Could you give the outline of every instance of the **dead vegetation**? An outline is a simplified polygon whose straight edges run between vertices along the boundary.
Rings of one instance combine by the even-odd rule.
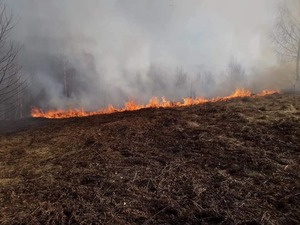
[[[11,224],[221,224],[257,225],[262,224],[300,224],[300,96],[296,96],[296,102],[291,95],[274,94],[270,96],[251,98],[240,98],[224,102],[210,103],[198,106],[167,109],[150,109],[99,116],[58,120],[31,119],[20,121],[17,126],[2,124],[2,134],[0,138],[0,224],[6,225]]]

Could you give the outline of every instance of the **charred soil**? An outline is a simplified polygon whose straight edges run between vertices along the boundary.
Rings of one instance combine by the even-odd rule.
[[[2,123],[0,138],[0,224],[177,224],[237,224],[241,225],[276,224],[300,224],[300,96],[274,94],[269,96],[259,97],[247,97],[187,107],[156,109],[150,109],[106,115],[55,120],[35,119],[22,120],[15,123]]]

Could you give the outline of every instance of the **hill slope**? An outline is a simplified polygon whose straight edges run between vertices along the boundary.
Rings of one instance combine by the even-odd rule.
[[[58,120],[32,119],[24,120],[12,125],[2,123],[2,132],[0,139],[0,224],[167,224],[300,224],[300,96],[293,97],[289,95],[274,94],[270,96],[255,98],[240,98],[222,102],[210,103],[202,105],[169,109],[150,109],[99,116]]]

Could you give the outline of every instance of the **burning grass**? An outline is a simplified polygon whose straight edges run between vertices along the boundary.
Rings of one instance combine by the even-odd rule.
[[[136,111],[89,117],[54,120],[33,119],[34,125],[25,124],[31,128],[0,136],[0,224],[184,224],[259,224],[263,225],[300,224],[300,110],[300,96],[275,94],[256,98],[244,97],[178,108],[150,108]]]
[[[61,118],[82,117],[96,115],[109,114],[119,112],[130,111],[134,111],[146,108],[170,108],[187,106],[203,104],[208,102],[212,102],[223,101],[239,97],[248,97],[252,96],[254,97],[268,95],[272,94],[277,93],[277,91],[265,90],[253,96],[250,91],[242,88],[237,88],[231,95],[224,97],[218,97],[210,99],[209,100],[202,97],[190,98],[183,98],[183,101],[181,102],[170,101],[163,97],[160,99],[157,97],[152,97],[146,105],[138,104],[131,100],[125,103],[123,108],[115,108],[111,105],[104,109],[99,109],[98,111],[90,112],[85,111],[81,109],[57,110],[51,110],[44,112],[43,110],[36,108],[32,108],[31,113],[32,117],[57,118]]]

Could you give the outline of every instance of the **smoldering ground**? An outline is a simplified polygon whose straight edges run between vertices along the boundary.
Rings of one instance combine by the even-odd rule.
[[[110,104],[120,105],[129,98],[144,102],[154,95],[166,97],[170,99],[178,99],[182,97],[199,95],[207,97],[228,94],[237,86],[249,88],[255,91],[265,88],[285,88],[290,85],[292,75],[283,68],[289,68],[292,74],[292,64],[284,67],[278,64],[276,56],[267,37],[273,25],[279,0],[267,0],[243,1],[235,0],[225,1],[189,0],[185,1],[177,0],[90,0],[86,1],[74,0],[51,1],[27,0],[22,1],[11,0],[6,2],[18,21],[13,33],[13,38],[23,46],[19,59],[24,73],[28,76],[30,104],[44,108],[83,108],[90,110]],[[228,67],[232,63],[240,67],[239,74],[233,74]]]

